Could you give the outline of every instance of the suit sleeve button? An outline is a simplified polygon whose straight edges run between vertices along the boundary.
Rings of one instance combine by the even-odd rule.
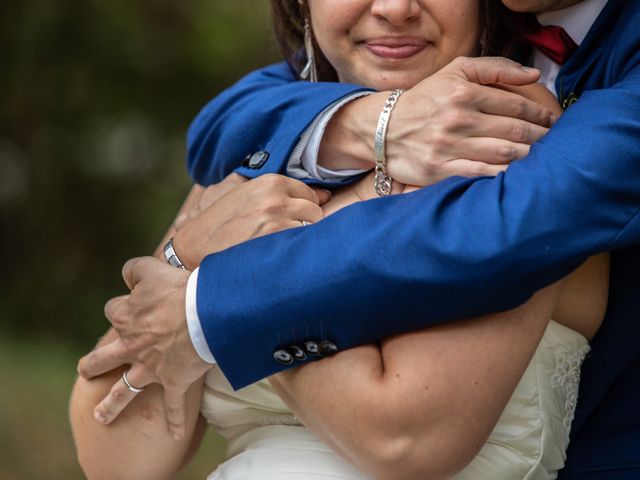
[[[307,341],[305,342],[304,343],[304,349],[309,356],[318,356],[320,355],[319,350],[319,344],[313,341]]]
[[[288,347],[288,353],[290,353],[294,359],[298,361],[302,361],[306,360],[307,356],[304,350],[298,346],[296,345],[292,345]]]
[[[330,356],[335,354],[339,351],[335,343],[331,341],[327,340],[324,341],[322,341],[319,345],[319,351],[320,355],[325,356]]]
[[[281,365],[289,365],[293,363],[293,357],[290,353],[283,349],[279,349],[274,352],[273,356],[276,362]]]
[[[242,165],[251,169],[260,169],[266,162],[270,156],[268,152],[264,151],[260,151],[253,153],[249,154],[243,159]]]

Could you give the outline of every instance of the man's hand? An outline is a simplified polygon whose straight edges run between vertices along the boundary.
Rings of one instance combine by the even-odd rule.
[[[185,413],[185,394],[190,385],[207,372],[211,365],[202,360],[193,347],[187,327],[185,309],[185,293],[189,273],[150,257],[131,259],[123,266],[123,277],[132,294],[111,299],[105,306],[105,314],[119,335],[119,339],[90,353],[81,359],[78,365],[80,375],[89,379],[127,364],[132,365],[126,376],[132,386],[142,388],[152,383],[159,383],[164,389],[165,410],[170,432],[177,439],[184,435]],[[105,424],[112,423],[136,395],[120,379],[113,387],[108,395],[96,407],[94,413],[97,420]]]
[[[514,93],[495,87],[499,85],[520,86],[535,83],[540,73],[505,58],[459,58],[403,94],[392,113],[387,133],[386,147],[387,167],[390,176],[401,183],[422,186],[430,185],[450,176],[494,175],[506,169],[511,161],[526,156],[531,145],[546,133],[556,117],[551,109]],[[354,100],[340,109],[328,124],[321,146],[319,164],[331,169],[358,168],[373,168],[373,139],[378,118],[389,92],[382,92]]]

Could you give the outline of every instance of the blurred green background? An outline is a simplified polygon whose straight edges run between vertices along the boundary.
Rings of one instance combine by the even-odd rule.
[[[0,291],[0,479],[67,479],[84,478],[76,462],[67,419],[67,403],[78,357],[90,349],[107,327],[102,311],[104,301],[125,291],[120,276],[121,265],[130,257],[152,253],[191,185],[185,169],[185,133],[190,121],[203,104],[248,71],[278,59],[271,38],[266,0],[190,0],[183,2],[164,0],[5,0],[0,3]],[[180,478],[204,478],[223,454],[223,444],[210,434],[194,463]]]

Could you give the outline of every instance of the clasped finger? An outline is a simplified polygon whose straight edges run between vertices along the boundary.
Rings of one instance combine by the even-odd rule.
[[[94,409],[94,416],[97,421],[105,425],[112,423],[140,392],[142,390],[152,382],[144,379],[145,374],[139,369],[132,369],[124,372],[122,377],[114,384],[109,393]]]
[[[91,352],[80,359],[78,363],[78,373],[83,377],[89,379],[103,374],[128,363],[129,359],[127,351],[120,338],[110,343],[95,349]]]
[[[491,164],[507,164],[516,159],[524,158],[530,152],[530,145],[522,143],[516,143],[496,138],[482,137],[469,137],[461,140],[456,146],[455,153],[458,158],[464,158],[472,160],[482,161]]]
[[[121,317],[123,309],[125,309],[129,295],[122,295],[124,296],[115,297],[107,301],[104,307],[104,313],[106,318],[115,326],[114,321],[116,324]]]
[[[321,207],[310,201],[299,199],[292,199],[289,203],[287,211],[287,217],[294,220],[305,221],[311,223],[316,223],[323,219],[324,213]]]

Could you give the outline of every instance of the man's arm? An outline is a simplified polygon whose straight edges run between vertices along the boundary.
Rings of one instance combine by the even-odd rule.
[[[324,344],[319,353],[341,350],[453,319],[467,318],[512,308],[524,302],[532,293],[566,275],[592,254],[640,243],[640,152],[636,146],[640,133],[640,67],[636,66],[618,83],[605,89],[586,92],[542,141],[534,145],[530,155],[496,178],[454,179],[408,194],[378,199],[351,206],[314,225],[261,238],[207,257],[200,267],[196,297],[199,317],[208,345],[231,384],[238,388],[287,368],[318,358],[313,345]],[[171,298],[185,298],[183,286],[168,285],[165,294],[145,297],[140,290],[135,295],[147,306],[155,325],[168,324],[167,334],[185,339],[184,306],[172,304]],[[135,338],[146,315],[131,315],[117,320],[119,332]],[[138,281],[152,282],[158,274],[147,261],[136,269]],[[308,345],[310,352],[303,361],[292,360],[286,349]],[[131,342],[126,358],[137,359],[146,352]],[[84,371],[88,377],[106,370]],[[193,347],[174,342],[183,350]]]
[[[523,85],[537,81],[538,72],[505,59],[470,59],[460,58],[406,93],[394,112],[398,119],[389,133],[388,161],[391,175],[399,181],[420,185],[430,184],[452,174],[471,176],[485,173],[496,174],[495,163],[503,165],[526,154],[529,145],[545,133],[553,113],[549,109],[514,94],[486,86],[497,83]],[[189,171],[198,183],[205,185],[217,182],[233,170],[249,178],[266,173],[285,173],[287,163],[310,133],[317,117],[338,100],[368,89],[349,84],[296,81],[285,63],[264,68],[247,76],[206,105],[191,125],[188,137]],[[341,108],[328,125],[320,151],[323,165],[335,170],[373,168],[373,139],[377,121],[389,92],[379,92],[351,101]],[[339,185],[348,178],[324,183]],[[403,145],[409,149],[410,155],[402,148],[395,148]]]
[[[311,84],[305,81],[296,81],[289,67],[283,62],[249,74],[232,87],[223,92],[206,105],[192,123],[188,135],[188,154],[189,170],[194,179],[200,184],[207,185],[219,182],[235,169],[241,175],[251,178],[267,173],[284,173],[286,163],[296,143],[305,130],[324,109],[344,96],[357,92],[371,90],[353,85],[333,82]],[[249,163],[252,154],[265,151],[264,163],[257,162]]]
[[[626,78],[610,88],[587,92],[570,108],[543,140],[534,146],[529,156],[495,178],[452,179],[410,194],[365,202],[345,209],[315,225],[258,239],[206,258],[200,269],[197,297],[198,311],[207,340],[227,378],[237,388],[286,368],[274,359],[275,351],[310,340],[331,340],[340,350],[455,318],[465,318],[512,308],[522,303],[535,291],[567,274],[592,254],[640,243],[640,149],[640,67],[636,67]]]

